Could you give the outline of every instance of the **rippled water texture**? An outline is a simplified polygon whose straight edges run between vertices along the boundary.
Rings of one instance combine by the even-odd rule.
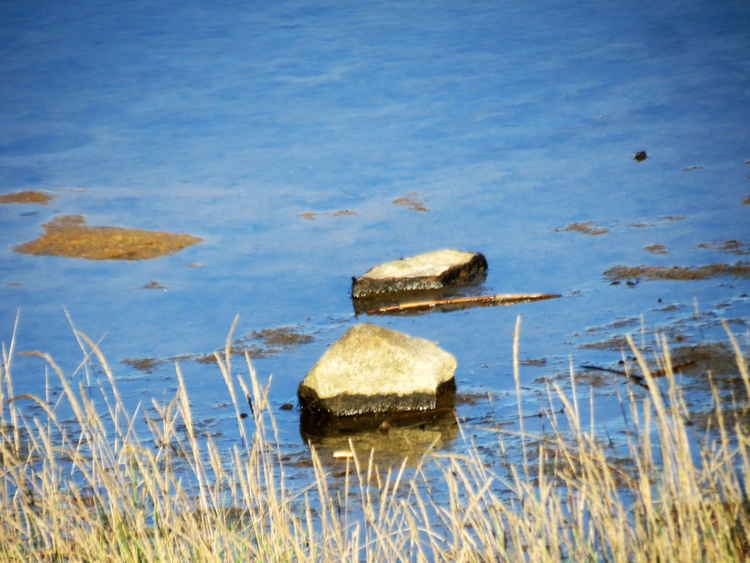
[[[537,413],[546,378],[567,385],[570,359],[582,378],[578,390],[583,408],[594,391],[597,425],[617,425],[616,393],[626,382],[618,374],[582,369],[582,364],[617,368],[625,332],[647,345],[659,329],[690,358],[700,343],[726,342],[718,317],[723,317],[746,346],[750,287],[746,266],[750,242],[750,5],[747,1],[584,2],[352,2],[142,2],[4,2],[0,24],[0,195],[35,190],[55,196],[46,203],[0,201],[0,329],[7,346],[19,310],[17,349],[49,351],[70,377],[83,358],[62,306],[79,329],[101,345],[130,405],[170,399],[176,387],[174,361],[180,362],[201,428],[226,446],[238,439],[233,411],[212,352],[221,347],[237,313],[236,350],[249,349],[262,380],[273,374],[272,397],[285,447],[304,452],[299,410],[279,408],[296,402],[296,387],[323,352],[353,323],[366,320],[434,341],[457,357],[458,413],[469,425],[516,418],[511,349],[516,316],[521,314],[521,386],[525,410]],[[481,293],[560,293],[562,298],[505,307],[483,307],[422,314],[355,317],[350,295],[351,281],[379,263],[443,247],[484,253],[490,266]],[[13,249],[42,235],[45,223],[70,214],[84,217],[87,225],[187,234],[204,240],[160,259],[120,261],[25,255]],[[44,393],[45,366],[37,356],[15,358],[16,392]],[[713,265],[716,275],[656,278],[642,274],[675,266],[692,269]],[[456,443],[454,428],[432,430],[442,449]],[[620,277],[604,274],[617,266],[658,268]],[[697,370],[690,378],[696,400],[707,395]],[[93,382],[98,372],[76,374]],[[234,372],[246,371],[237,355]]]

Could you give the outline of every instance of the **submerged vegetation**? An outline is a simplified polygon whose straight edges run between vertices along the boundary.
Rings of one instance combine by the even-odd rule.
[[[82,258],[90,260],[134,260],[151,259],[175,253],[187,247],[202,242],[201,238],[189,235],[118,227],[90,226],[85,225],[85,218],[80,215],[67,215],[56,217],[42,225],[46,232],[37,239],[17,246],[13,249],[19,253],[44,256],[58,256],[72,258]]]
[[[51,200],[55,197],[54,195],[39,191],[22,191],[15,193],[0,195],[0,204],[21,203],[38,203],[44,205],[48,205]]]
[[[169,404],[152,403],[155,411],[129,412],[119,395],[112,372],[97,345],[78,332],[87,360],[96,360],[106,377],[97,392],[105,400],[101,406],[82,385],[77,389],[48,354],[39,353],[64,389],[58,401],[24,394],[14,395],[11,369],[15,340],[3,354],[0,393],[0,469],[3,475],[0,493],[0,561],[513,561],[553,562],[570,561],[659,562],[672,561],[741,561],[750,555],[750,513],[746,488],[750,471],[750,430],[744,417],[725,417],[723,412],[746,412],[750,403],[748,362],[730,333],[744,396],[727,399],[713,386],[713,410],[698,437],[674,374],[665,338],[658,362],[665,374],[661,386],[651,375],[647,361],[629,338],[647,389],[638,400],[632,390],[621,406],[627,420],[627,455],[615,455],[579,413],[572,370],[570,396],[555,382],[550,382],[549,397],[565,408],[545,412],[554,432],[542,435],[525,432],[519,397],[519,431],[486,428],[497,435],[499,453],[520,446],[524,464],[488,464],[466,437],[464,453],[452,454],[429,451],[413,467],[377,468],[370,451],[355,451],[342,455],[336,471],[311,448],[312,486],[294,490],[285,472],[266,389],[259,384],[247,353],[247,376],[232,376],[231,334],[223,353],[214,354],[236,412],[240,438],[231,451],[219,451],[211,439],[198,439],[186,388],[178,365],[179,390]],[[520,389],[517,326],[513,352],[516,386]],[[244,420],[239,407],[249,398],[254,406],[252,418]],[[33,418],[21,405],[36,405]],[[64,408],[74,415],[62,421]]]
[[[559,228],[553,229],[553,232],[579,232],[584,234],[596,236],[597,235],[606,234],[610,232],[609,228],[597,225],[590,221],[580,222],[573,223],[563,228]]]
[[[604,272],[604,278],[611,281],[630,280],[637,280],[644,279],[648,281],[661,280],[701,280],[724,276],[734,276],[740,278],[750,278],[750,262],[741,261],[734,264],[713,264],[696,267],[673,266],[671,267],[642,265],[634,267],[619,265],[613,267]]]

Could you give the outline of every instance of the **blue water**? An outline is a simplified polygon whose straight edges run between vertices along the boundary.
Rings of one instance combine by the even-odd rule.
[[[18,311],[17,350],[47,350],[70,376],[83,358],[62,307],[66,308],[78,329],[101,344],[130,405],[171,396],[177,381],[169,361],[148,374],[121,363],[126,359],[208,353],[222,346],[235,315],[241,315],[235,335],[297,324],[316,341],[254,362],[262,381],[273,374],[272,405],[295,401],[297,385],[329,345],[354,323],[367,320],[435,341],[458,358],[458,392],[496,395],[498,412],[515,412],[511,349],[515,316],[522,315],[521,358],[547,360],[546,365],[521,368],[527,409],[538,410],[538,378],[567,372],[569,363],[615,363],[621,354],[578,348],[594,338],[585,330],[635,318],[622,332],[660,329],[676,326],[693,341],[725,338],[715,319],[721,314],[747,345],[750,282],[737,278],[610,285],[601,274],[615,264],[685,266],[736,262],[744,256],[696,247],[701,243],[734,239],[749,243],[750,155],[750,5],[746,2],[479,2],[287,1],[275,2],[2,2],[0,21],[0,194],[35,188],[56,195],[50,205],[0,205],[0,334],[8,346]],[[406,317],[354,318],[349,281],[380,262],[444,247],[483,252],[490,265],[485,292],[561,292],[561,300]],[[169,257],[139,262],[103,262],[15,254],[12,246],[38,237],[41,223],[63,214],[83,214],[89,223],[193,234],[206,240]],[[235,422],[217,366],[181,361],[197,418],[214,418],[209,426],[227,445],[236,439]],[[44,365],[39,358],[20,356],[13,361],[17,392],[44,393]],[[299,411],[279,411],[282,440],[300,449]],[[599,236],[553,230],[587,220],[611,230]],[[610,420],[616,382],[600,390],[602,424]],[[416,191],[429,211],[417,212],[391,202]],[[488,417],[489,405],[458,405],[460,416]],[[653,255],[642,248],[664,243],[670,254]],[[141,289],[155,279],[167,290]],[[648,151],[644,162],[632,160],[637,151]],[[590,389],[579,386],[583,404]],[[678,312],[659,311],[672,303]]]

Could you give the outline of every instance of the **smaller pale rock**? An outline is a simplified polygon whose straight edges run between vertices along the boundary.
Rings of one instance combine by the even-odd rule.
[[[455,391],[454,373],[456,368],[456,359],[428,340],[411,337],[400,332],[365,323],[350,328],[320,359],[299,386],[298,395],[302,407],[310,410],[339,416],[368,413],[435,409],[442,405]]]
[[[487,270],[487,262],[483,254],[449,249],[443,249],[385,263],[373,268],[359,278],[353,280],[352,293],[353,298],[367,298],[383,293],[440,289],[450,285],[472,281]]]

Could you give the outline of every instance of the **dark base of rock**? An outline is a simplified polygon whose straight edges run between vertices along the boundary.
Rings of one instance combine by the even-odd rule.
[[[332,412],[338,413],[338,416],[346,416],[379,413],[390,413],[406,411],[425,411],[443,408],[452,408],[454,403],[456,390],[455,379],[450,380],[438,386],[436,394],[418,393],[401,396],[394,394],[385,394],[374,396],[370,396],[354,394],[344,394],[324,399],[320,399],[315,391],[303,384],[298,388],[298,398],[303,411],[318,413],[326,413],[329,417]]]
[[[375,413],[347,416],[339,416],[313,411],[303,410],[300,419],[300,435],[304,442],[311,441],[315,442],[322,438],[340,438],[342,442],[342,447],[346,445],[346,438],[353,435],[372,434],[387,436],[393,431],[403,428],[427,428],[445,431],[449,428],[456,426],[456,415],[454,407],[445,407],[431,410],[394,413]]]
[[[457,297],[465,297],[482,294],[484,288],[483,283],[486,279],[486,273],[477,273],[471,280],[463,283],[431,290],[405,291],[373,294],[363,298],[351,299],[355,315],[366,314],[387,307],[425,301],[432,301]],[[432,312],[432,310],[423,310],[416,309],[409,311],[402,312],[398,314],[406,314],[419,315]]]
[[[370,298],[375,296],[397,292],[407,292],[436,290],[453,285],[472,282],[479,276],[485,274],[488,267],[486,259],[481,253],[475,253],[473,257],[465,263],[447,269],[438,275],[434,276],[422,276],[376,279],[365,276],[352,280],[352,299]]]

